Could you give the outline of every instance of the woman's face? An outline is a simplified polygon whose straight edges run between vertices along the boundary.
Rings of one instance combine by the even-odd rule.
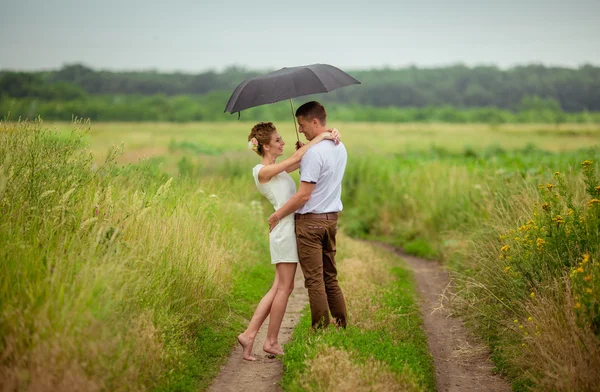
[[[285,143],[282,138],[276,130],[272,133],[272,134],[270,143],[269,143],[267,151],[271,154],[277,157],[281,156],[283,153],[283,147]]]

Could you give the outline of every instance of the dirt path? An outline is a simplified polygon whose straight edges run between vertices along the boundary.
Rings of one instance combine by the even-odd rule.
[[[226,364],[222,367],[220,372],[209,388],[209,392],[266,391],[281,391],[279,384],[282,377],[283,367],[279,359],[269,358],[262,348],[268,326],[268,318],[258,333],[253,348],[253,356],[257,358],[255,362],[243,361],[241,345],[237,345]],[[300,268],[298,267],[295,278],[294,289],[290,297],[285,315],[282,324],[279,337],[282,345],[288,342],[304,308],[308,303],[308,295],[304,285],[304,278]]]
[[[412,269],[420,296],[419,304],[424,322],[424,329],[428,338],[429,349],[434,359],[437,390],[441,392],[452,391],[483,391],[490,392],[511,391],[509,384],[499,376],[492,373],[493,366],[487,347],[472,336],[468,334],[461,320],[450,316],[447,310],[439,309],[441,295],[446,292],[449,287],[449,276],[447,272],[438,262],[426,260],[405,254],[388,245],[378,244],[400,256],[408,265]]]
[[[428,340],[429,349],[434,359],[437,391],[444,392],[483,391],[488,392],[503,392],[512,390],[507,382],[500,377],[492,373],[493,365],[490,360],[487,347],[468,334],[461,320],[450,316],[447,310],[439,309],[440,297],[449,287],[449,276],[439,263],[422,259],[405,254],[386,244],[377,243],[377,245],[397,254],[404,259],[413,272],[420,296],[419,304],[424,322],[424,327]],[[258,391],[281,391],[279,384],[283,371],[282,363],[277,358],[269,358],[262,350],[268,324],[268,319],[258,333],[252,354],[258,359],[254,363],[242,360],[242,350],[239,345],[235,348],[228,361],[210,387],[209,392]],[[287,311],[282,324],[279,341],[284,345],[289,339],[304,307],[309,302],[301,270],[298,268],[295,279],[295,287],[288,303]]]

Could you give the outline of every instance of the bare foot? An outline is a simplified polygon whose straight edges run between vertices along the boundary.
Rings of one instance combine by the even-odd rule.
[[[243,334],[239,334],[237,338],[239,342],[243,349],[243,359],[249,361],[254,361],[257,359],[256,358],[252,356],[252,350],[254,339],[246,338]]]
[[[269,341],[265,341],[263,348],[264,351],[270,354],[275,355],[281,356],[285,354],[280,344],[277,342],[273,344],[268,342]]]

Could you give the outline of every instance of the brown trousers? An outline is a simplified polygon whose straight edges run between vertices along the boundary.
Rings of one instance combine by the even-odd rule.
[[[305,285],[308,291],[313,328],[320,328],[327,327],[330,322],[329,311],[333,317],[337,325],[345,328],[347,324],[347,315],[345,301],[342,291],[338,284],[336,264],[335,265],[337,220],[313,219],[295,219],[297,245],[300,265],[305,278]]]

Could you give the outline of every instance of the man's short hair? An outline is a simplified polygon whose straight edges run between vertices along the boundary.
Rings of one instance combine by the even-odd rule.
[[[295,115],[297,117],[302,117],[310,121],[314,118],[317,118],[322,125],[326,125],[326,111],[324,107],[319,102],[315,101],[311,101],[304,104],[297,108]]]

